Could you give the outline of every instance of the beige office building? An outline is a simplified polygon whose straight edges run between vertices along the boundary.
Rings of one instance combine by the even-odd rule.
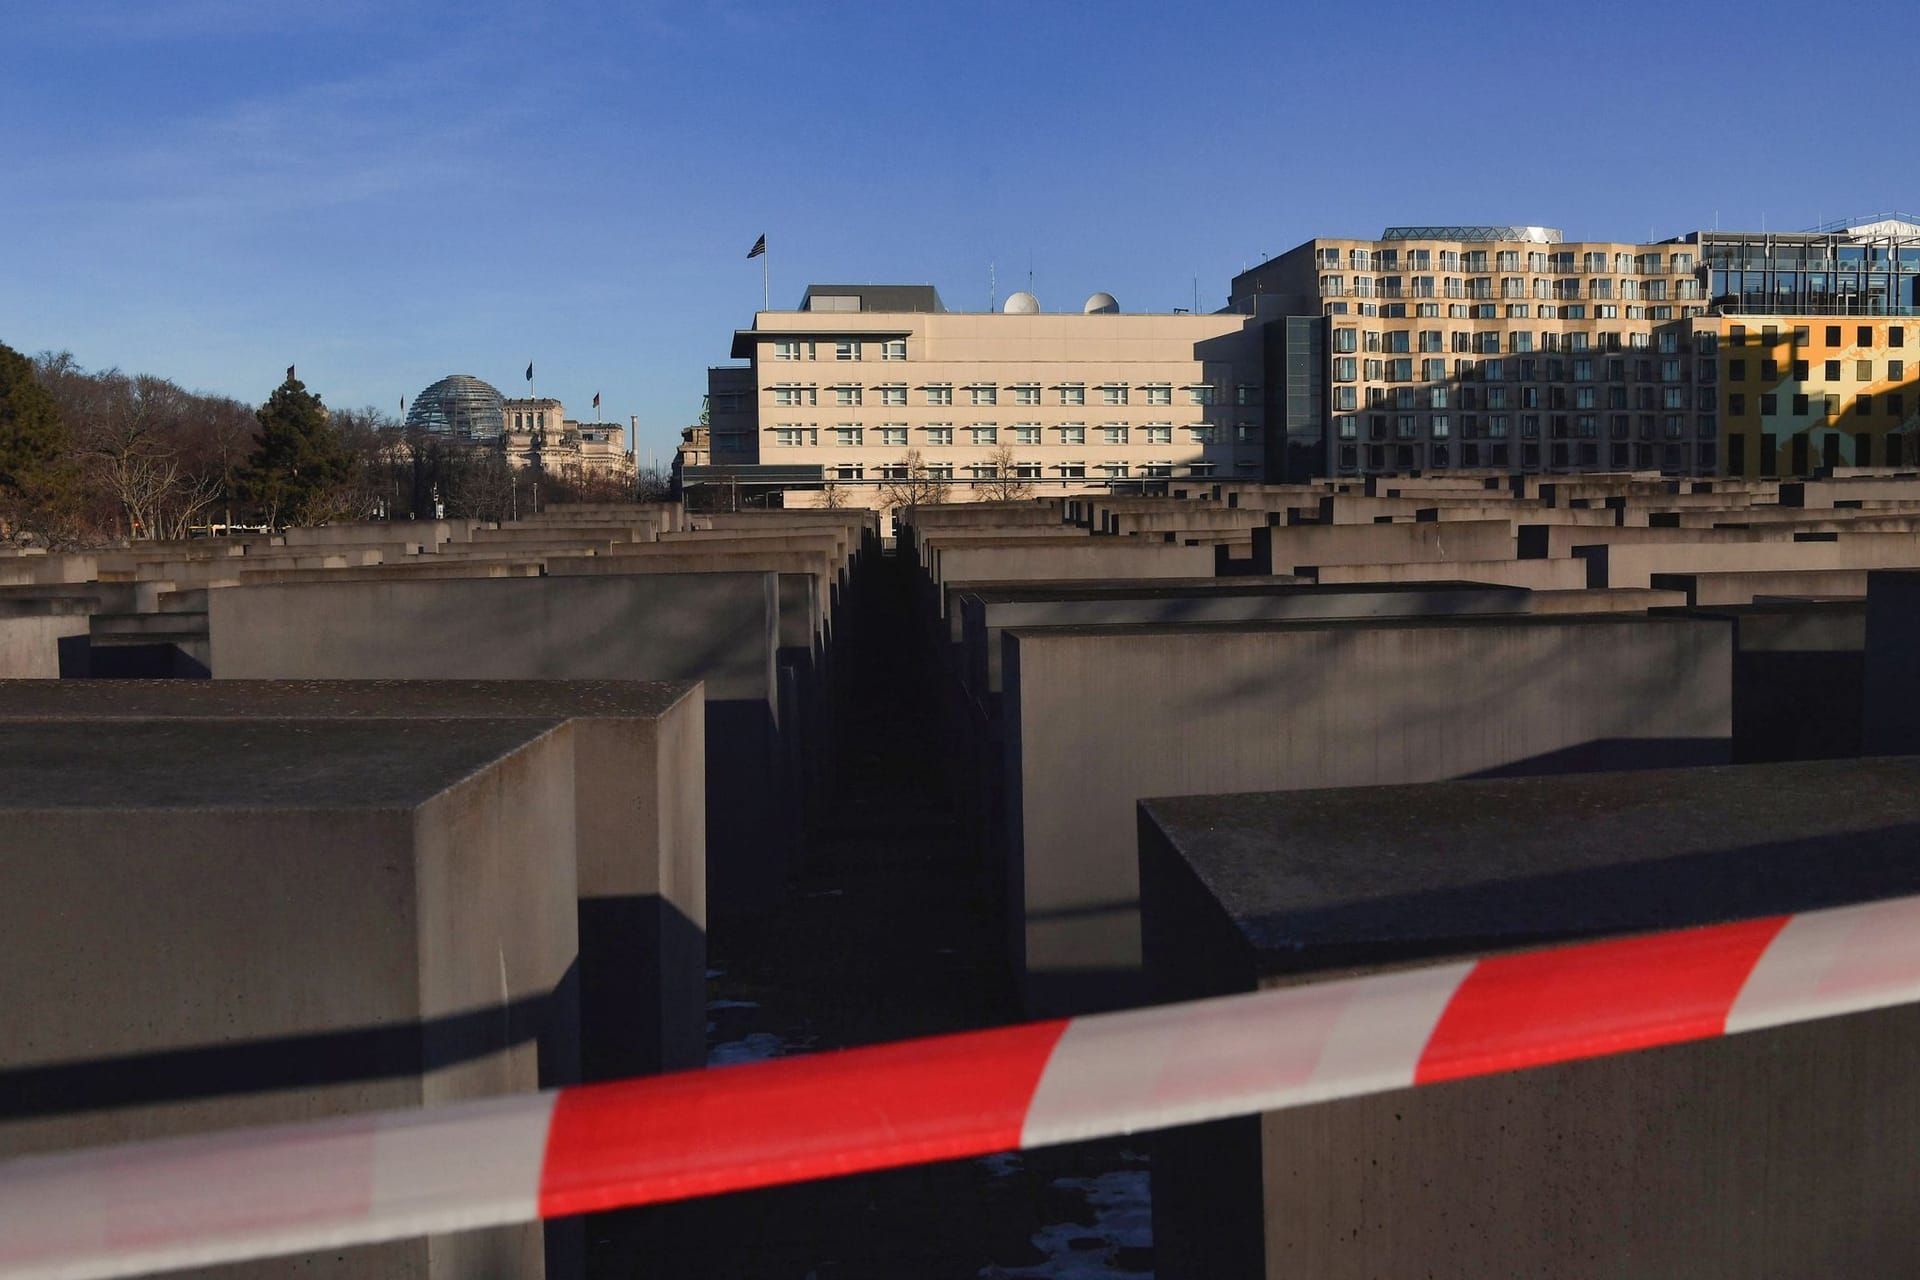
[[[1316,238],[1233,279],[1231,308],[1270,321],[1282,339],[1272,352],[1269,377],[1301,390],[1275,405],[1272,479],[1454,468],[1547,472],[1656,468],[1678,474],[1712,474],[1719,465],[1712,330],[1698,246],[1689,243],[1565,242],[1555,228],[1525,226],[1389,227],[1380,239]]]
[[[949,501],[1135,487],[1186,477],[1259,478],[1263,473],[1262,358],[1256,320],[1244,314],[1128,314],[1104,293],[1067,313],[1045,313],[1031,294],[1017,293],[994,313],[948,312],[931,286],[810,286],[798,310],[759,312],[751,329],[736,331],[731,354],[749,363],[710,370],[711,471],[784,482],[786,506],[831,502],[886,508],[888,485],[907,478],[916,461],[925,480],[950,485]]]

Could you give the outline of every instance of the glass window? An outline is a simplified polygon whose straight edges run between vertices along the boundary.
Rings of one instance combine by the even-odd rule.
[[[907,405],[907,389],[904,384],[894,386],[884,386],[879,389],[881,396],[881,405],[886,406],[898,407]]]
[[[1063,384],[1059,389],[1061,405],[1084,405],[1086,393],[1084,384]]]
[[[1023,424],[1013,427],[1014,444],[1027,446],[1038,445],[1042,443],[1042,428],[1035,424]]]
[[[879,429],[880,444],[889,447],[905,447],[908,443],[908,429],[903,426],[888,426]]]
[[[931,446],[949,446],[953,444],[954,438],[952,425],[934,425],[926,428],[927,444]]]
[[[1036,384],[1026,384],[1013,387],[1015,398],[1014,404],[1021,406],[1038,406],[1040,402],[1040,387]]]
[[[976,384],[970,388],[972,404],[976,406],[991,406],[997,404],[997,387],[993,384]]]
[[[1128,401],[1128,387],[1124,384],[1106,384],[1101,387],[1103,404],[1111,406],[1116,405],[1125,405]]]
[[[930,406],[951,406],[953,402],[953,389],[951,385],[931,385],[926,388],[926,403]]]
[[[982,445],[993,445],[997,443],[997,427],[993,425],[979,425],[970,428],[970,437],[971,443],[977,446]]]
[[[895,339],[882,342],[882,360],[906,360],[906,339]]]
[[[843,447],[860,446],[863,442],[863,430],[859,426],[839,426],[835,430],[835,444]]]
[[[835,387],[836,404],[843,407],[862,405],[863,390],[860,386],[843,385]]]
[[[1127,443],[1128,435],[1128,429],[1125,425],[1117,424],[1108,424],[1102,428],[1103,442],[1109,445],[1123,445]]]
[[[1063,445],[1083,445],[1085,441],[1085,425],[1068,425],[1058,428],[1059,443]]]
[[[1142,428],[1144,442],[1148,444],[1170,444],[1172,440],[1172,429],[1171,424],[1149,424]]]
[[[836,343],[835,358],[840,361],[859,361],[862,357],[862,344],[857,341],[840,341]]]

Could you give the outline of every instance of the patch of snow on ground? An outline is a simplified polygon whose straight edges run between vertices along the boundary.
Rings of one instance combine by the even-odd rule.
[[[1019,1154],[1009,1152],[995,1154],[977,1159],[976,1163],[984,1167],[990,1176],[997,1178],[1007,1177],[1019,1172],[1023,1166]]]
[[[731,1065],[768,1060],[785,1056],[787,1046],[778,1036],[764,1032],[752,1032],[742,1039],[715,1044],[709,1050],[707,1060],[709,1066]]]
[[[1147,1249],[1152,1243],[1149,1171],[1145,1170],[1125,1170],[1101,1174],[1095,1177],[1057,1179],[1051,1185],[1058,1189],[1081,1192],[1094,1212],[1095,1224],[1061,1223],[1044,1225],[1032,1238],[1033,1245],[1047,1257],[1033,1266],[1015,1268],[989,1267],[979,1273],[984,1280],[1114,1280],[1118,1277],[1140,1278],[1142,1272],[1117,1269],[1117,1253],[1122,1249]]]

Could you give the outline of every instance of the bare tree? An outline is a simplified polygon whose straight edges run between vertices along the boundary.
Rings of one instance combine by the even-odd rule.
[[[879,491],[883,504],[890,508],[905,508],[910,513],[920,505],[933,505],[946,502],[951,494],[951,484],[943,478],[935,476],[919,450],[910,450],[900,461],[886,468]]]
[[[993,469],[993,477],[974,481],[971,487],[987,501],[1014,501],[1032,498],[1035,489],[1031,481],[1019,475],[1012,448],[1002,444],[988,457]]]
[[[837,510],[846,508],[850,502],[850,496],[847,490],[834,481],[828,481],[823,486],[819,505],[823,508]]]

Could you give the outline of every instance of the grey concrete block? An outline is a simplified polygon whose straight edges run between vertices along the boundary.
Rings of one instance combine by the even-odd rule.
[[[779,801],[789,791],[781,773],[776,670],[780,616],[778,573],[712,573],[243,587],[211,592],[209,608],[215,679],[553,679],[702,681],[706,690],[708,901],[716,910],[765,910],[778,902],[787,872],[795,826]]]
[[[1908,1007],[1167,1131],[1153,1139],[1156,1271],[1172,1280],[1219,1276],[1643,1277],[1907,1276],[1920,1256],[1920,1227],[1905,1210],[1920,1113],[1908,1080],[1920,1039],[1920,1010]],[[1181,999],[1563,941],[1801,911],[1920,892],[1920,862],[1913,858],[1920,761],[1900,758],[1146,801],[1140,822],[1146,954],[1156,998]]]
[[[1141,796],[1430,781],[1499,771],[1539,773],[1726,762],[1729,750],[1731,633],[1725,622],[1599,614],[1570,617],[1043,629],[1005,634],[1006,815],[1012,952],[1033,1011],[1079,1009],[1136,999],[1139,951],[1132,806]]]
[[[0,1156],[534,1090],[577,1046],[573,729],[554,719],[407,723],[251,721],[0,724],[0,816],[10,834],[0,847],[0,965],[9,997],[0,1003]],[[261,1263],[221,1274],[457,1277],[542,1274],[541,1229],[532,1224]]]
[[[577,743],[574,777],[584,1076],[593,1079],[697,1067],[705,1062],[706,907],[703,696],[698,685],[618,681],[131,681],[0,682],[0,722],[184,719],[363,720],[391,721],[563,717],[573,724]]]

